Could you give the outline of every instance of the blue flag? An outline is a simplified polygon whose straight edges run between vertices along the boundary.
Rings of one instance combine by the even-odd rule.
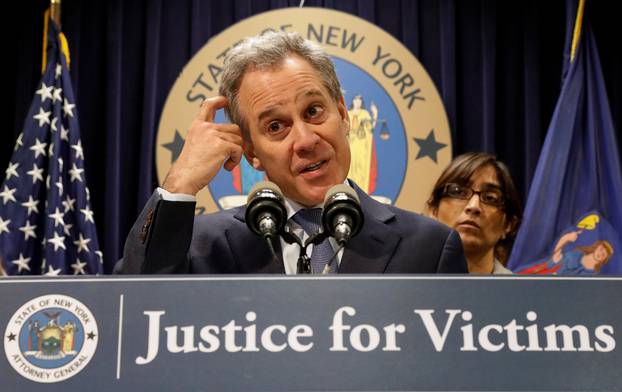
[[[50,21],[47,33],[46,67],[30,107],[22,132],[19,136],[3,182],[0,188],[0,258],[5,271],[10,275],[41,274],[49,275],[103,273],[102,255],[99,248],[84,170],[84,156],[80,138],[76,108],[66,59],[62,51],[61,36],[54,23]]]
[[[562,89],[548,131],[529,193],[522,225],[517,236],[508,265],[515,272],[526,274],[590,275],[597,274],[622,274],[622,176],[614,129],[595,40],[589,26],[586,22],[579,35],[575,34],[574,56],[567,56],[569,63],[565,68]]]

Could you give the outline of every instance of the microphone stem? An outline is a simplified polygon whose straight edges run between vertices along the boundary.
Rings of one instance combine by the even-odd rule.
[[[265,239],[268,246],[273,257],[273,261],[277,262],[280,260],[279,259],[275,251],[274,247],[272,243],[272,239],[270,234],[266,234],[265,236],[264,234],[264,239]]]
[[[298,259],[297,268],[297,274],[310,274],[311,272],[310,260],[308,256],[302,252],[302,248],[301,247],[301,252]]]
[[[327,267],[328,265],[329,269],[332,264],[334,260],[335,261],[337,256],[341,250],[345,247],[345,242],[344,244],[340,244],[340,245],[331,258],[327,263]]]

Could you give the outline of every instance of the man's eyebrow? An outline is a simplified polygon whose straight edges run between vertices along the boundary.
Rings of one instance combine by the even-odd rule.
[[[297,102],[301,99],[303,98],[316,97],[323,97],[324,95],[321,90],[317,89],[313,88],[315,89],[310,89],[305,91],[301,94],[297,95],[295,102]]]
[[[258,117],[258,125],[259,123],[260,125],[264,118],[270,117],[274,115],[278,110],[278,104],[269,107],[261,112]]]
[[[282,105],[282,102],[279,102],[267,108],[261,112],[258,116],[258,123],[260,124],[266,117],[270,117],[274,115],[279,110],[279,106]],[[295,98],[295,102],[298,102],[301,98],[318,97],[325,97],[321,90],[317,89],[309,89],[300,94]]]

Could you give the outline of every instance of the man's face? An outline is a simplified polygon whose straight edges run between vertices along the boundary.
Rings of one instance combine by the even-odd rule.
[[[350,148],[346,137],[349,130],[349,119],[343,98],[338,104],[331,97],[314,68],[299,56],[291,55],[276,67],[266,70],[248,70],[241,80],[238,97],[242,115],[246,120],[251,140],[245,143],[245,154],[250,163],[258,170],[265,170],[269,179],[277,184],[287,197],[306,206],[313,206],[322,202],[326,192],[331,186],[343,182],[347,176],[350,164]]]

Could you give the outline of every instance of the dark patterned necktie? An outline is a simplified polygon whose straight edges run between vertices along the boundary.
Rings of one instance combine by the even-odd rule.
[[[321,226],[321,220],[322,210],[319,208],[315,208],[311,209],[300,209],[292,218],[293,221],[300,225],[309,236],[315,235]],[[326,266],[335,253],[327,237],[322,243],[313,246],[311,257],[311,268],[313,274],[323,274]],[[337,261],[335,258],[330,265],[326,273],[337,273]]]

